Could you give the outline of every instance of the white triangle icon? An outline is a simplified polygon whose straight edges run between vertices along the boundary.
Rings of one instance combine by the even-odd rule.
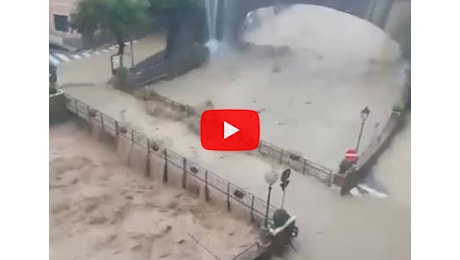
[[[224,121],[224,140],[231,136],[240,131],[239,129],[228,123]]]

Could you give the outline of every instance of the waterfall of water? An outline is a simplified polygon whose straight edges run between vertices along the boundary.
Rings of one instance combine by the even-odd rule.
[[[217,39],[217,20],[218,12],[219,0],[205,0],[206,16],[207,20],[208,34],[208,40],[206,44],[206,45],[209,49],[211,53],[212,54],[216,52],[218,48],[219,44],[219,42]]]
[[[217,37],[217,20],[218,6],[219,0],[205,0],[206,15],[207,20],[208,34],[209,40],[216,39]]]
[[[232,17],[235,15],[236,8],[235,1],[229,0],[204,0],[206,10],[208,33],[208,40],[206,45],[209,49],[212,56],[214,56],[217,52],[221,53],[226,51],[227,47],[226,43],[229,38],[229,33],[232,29],[230,26]]]

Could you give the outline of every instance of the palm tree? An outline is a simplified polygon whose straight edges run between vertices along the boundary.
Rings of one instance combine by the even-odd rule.
[[[146,13],[146,0],[83,0],[79,2],[74,25],[83,36],[91,39],[98,30],[105,31],[109,31],[116,40],[118,47],[118,55],[120,55],[120,65],[123,65],[123,59],[125,44],[125,39],[129,32],[131,30],[145,23],[147,18]]]

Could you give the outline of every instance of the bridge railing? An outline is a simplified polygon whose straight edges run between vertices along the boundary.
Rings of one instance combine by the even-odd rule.
[[[91,126],[97,126],[106,134],[118,140],[122,138],[132,144],[146,151],[150,163],[150,157],[155,157],[163,160],[167,167],[173,167],[176,171],[183,174],[182,178],[192,178],[202,185],[205,194],[205,198],[208,202],[212,194],[225,199],[228,212],[232,210],[232,204],[235,203],[241,206],[240,208],[250,217],[251,222],[260,223],[264,220],[267,206],[267,202],[235,184],[221,177],[217,174],[201,166],[197,163],[173,151],[162,145],[157,141],[149,138],[137,131],[126,126],[109,116],[91,107],[85,103],[71,96],[66,94],[67,102],[67,109],[81,119],[85,121]],[[271,217],[277,208],[270,204],[269,211],[269,222],[272,223]],[[208,193],[211,189],[219,193]],[[149,172],[149,162],[147,164],[147,169]],[[185,184],[182,188],[186,188]]]

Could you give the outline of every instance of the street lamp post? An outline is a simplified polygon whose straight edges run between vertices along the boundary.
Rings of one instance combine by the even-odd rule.
[[[267,204],[265,218],[264,223],[264,227],[268,228],[268,218],[270,205],[270,201],[271,195],[272,185],[277,181],[278,177],[278,175],[277,174],[273,172],[270,172],[265,175],[265,179],[268,185],[269,185],[268,190]]]
[[[361,112],[360,114],[361,118],[361,125],[359,133],[356,147],[356,151],[358,152],[361,139],[363,130],[363,128],[368,117],[370,113],[370,111],[368,107],[366,106]]]
[[[132,34],[130,37],[130,44],[131,60],[131,67],[134,67],[134,56],[133,43]]]

